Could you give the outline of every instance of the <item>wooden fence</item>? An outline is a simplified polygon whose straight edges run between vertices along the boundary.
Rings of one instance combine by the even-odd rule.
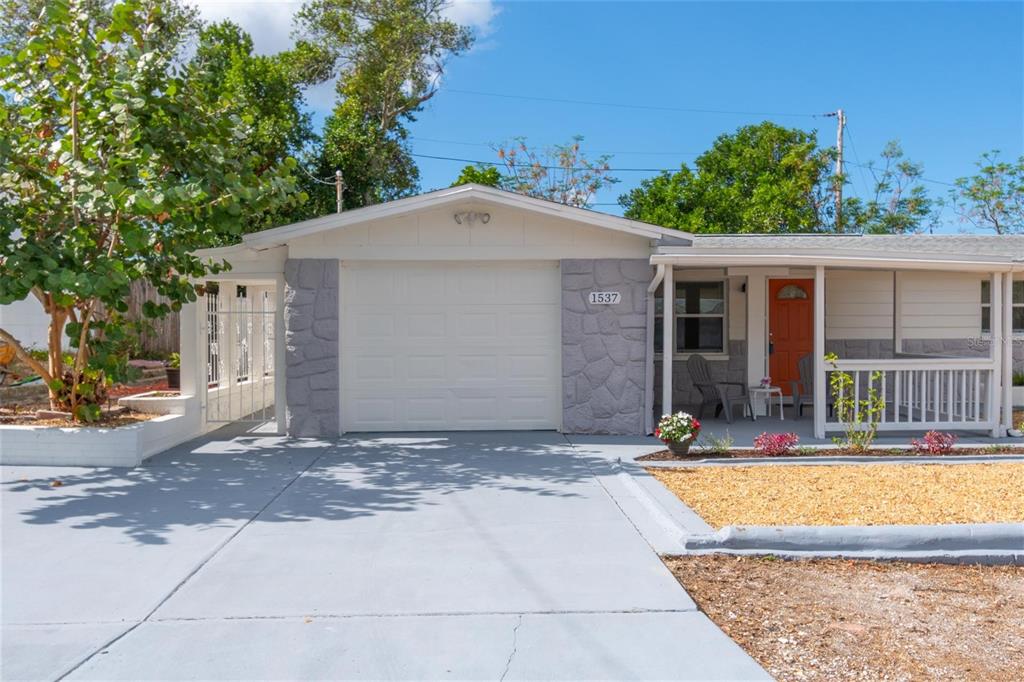
[[[144,357],[159,355],[166,355],[172,352],[179,352],[180,344],[180,333],[179,314],[175,312],[169,313],[166,317],[159,319],[146,318],[143,313],[143,305],[145,301],[150,300],[156,303],[167,302],[166,298],[162,297],[149,282],[142,280],[137,280],[132,283],[129,301],[129,309],[125,316],[129,319],[143,321],[144,330],[140,337],[141,350]]]

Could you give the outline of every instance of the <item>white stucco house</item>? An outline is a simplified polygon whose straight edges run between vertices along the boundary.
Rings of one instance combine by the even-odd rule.
[[[202,252],[202,256],[229,261],[233,269],[209,280],[206,296],[182,314],[182,382],[202,429],[270,412],[279,431],[298,436],[332,437],[345,432],[499,429],[550,429],[573,433],[649,434],[655,415],[698,402],[685,362],[696,353],[706,358],[714,376],[755,386],[767,375],[788,394],[801,357],[813,357],[809,415],[818,438],[838,428],[827,410],[827,350],[840,355],[839,367],[857,375],[858,391],[874,370],[889,405],[881,428],[911,432],[934,428],[1003,433],[1012,423],[1011,380],[1015,336],[1024,333],[1024,278],[1024,236],[699,236],[481,186],[465,185],[246,235],[240,245]],[[672,323],[663,324],[663,311],[672,311]]]

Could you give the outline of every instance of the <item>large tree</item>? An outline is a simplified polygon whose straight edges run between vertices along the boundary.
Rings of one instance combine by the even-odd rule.
[[[229,21],[203,26],[199,32],[196,50],[188,65],[189,84],[214,107],[232,112],[246,123],[245,148],[258,157],[258,172],[283,164],[289,157],[299,158],[317,138],[313,131],[311,115],[306,111],[302,88],[307,79],[296,67],[294,52],[287,52],[272,56],[254,54],[252,38],[237,25]],[[305,217],[301,204],[291,204],[276,211],[251,216],[247,231],[294,221]]]
[[[696,159],[694,171],[684,164],[677,173],[665,173],[643,181],[639,187],[619,198],[627,217],[694,232],[724,233],[737,232],[810,232],[822,230],[830,223],[832,211],[829,199],[831,150],[819,150],[815,133],[782,127],[770,122],[740,127],[735,133],[720,136],[709,150]]]
[[[410,154],[406,124],[414,120],[417,112],[436,94],[448,58],[466,51],[472,45],[473,33],[444,17],[446,0],[311,0],[298,13],[295,33],[297,61],[311,65],[310,74],[336,79],[337,105],[326,122],[321,149],[315,157],[318,177],[326,178],[341,170],[345,179],[344,206],[351,207],[372,204],[412,193],[418,188],[419,174]],[[334,209],[334,190],[311,180],[312,212],[323,212]]]
[[[976,228],[992,230],[998,234],[1024,233],[1024,156],[1019,157],[1016,162],[1000,160],[998,151],[994,150],[983,154],[977,163],[978,173],[972,176],[958,178],[955,182],[955,188],[950,191],[950,198],[954,209],[963,221]]]
[[[212,105],[172,63],[164,26],[169,4],[160,0],[119,0],[97,9],[95,4],[76,0],[48,0],[42,13],[27,26],[23,48],[0,56],[0,198],[0,305],[34,296],[50,317],[48,363],[35,360],[8,331],[0,329],[0,339],[14,346],[19,357],[48,383],[51,403],[83,420],[96,416],[105,386],[121,365],[111,347],[120,334],[119,315],[126,310],[131,281],[145,279],[171,302],[144,306],[149,316],[159,316],[197,298],[193,280],[225,266],[193,256],[193,251],[239,236],[251,217],[295,201],[294,162],[288,160],[270,165],[248,147],[249,127],[229,109]],[[64,347],[74,351],[70,362],[64,362]]]
[[[933,202],[920,182],[923,174],[923,166],[906,158],[898,141],[892,140],[887,143],[881,154],[881,163],[869,162],[866,169],[873,181],[873,194],[865,199],[852,197],[843,202],[843,229],[857,232],[881,234],[897,234],[918,232],[922,229],[924,220],[932,213]]]
[[[543,199],[582,208],[590,206],[596,193],[603,188],[620,181],[610,174],[609,155],[602,155],[590,160],[582,148],[583,136],[576,135],[568,142],[539,150],[528,145],[525,138],[516,138],[513,143],[499,146],[496,151],[505,171],[503,186],[508,190]]]

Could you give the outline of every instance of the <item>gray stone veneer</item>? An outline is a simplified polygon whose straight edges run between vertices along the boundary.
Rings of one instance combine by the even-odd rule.
[[[990,341],[980,338],[972,339],[962,338],[960,339],[904,339],[902,352],[906,355],[946,357],[988,357]],[[827,339],[826,344],[826,351],[836,353],[839,357],[851,359],[894,358],[894,345],[892,340],[879,340],[855,339],[839,340]],[[1024,370],[1024,344],[1016,342],[1013,345],[1013,362],[1015,371]]]
[[[329,437],[339,435],[339,262],[335,259],[289,259],[285,265],[284,319],[286,354],[286,426],[288,435],[303,437]]]
[[[653,276],[653,269],[645,259],[571,259],[561,261],[562,293],[562,340],[563,432],[582,434],[642,434],[644,430],[644,396],[646,353],[646,289]],[[622,300],[617,305],[591,305],[588,301],[590,291],[619,291]]]
[[[729,359],[713,359],[713,355],[707,359],[713,378],[722,381],[733,381],[746,383],[746,364],[747,344],[745,340],[731,340],[729,344]],[[693,385],[684,359],[677,357],[673,361],[673,411],[683,410],[694,411],[701,402],[700,393]],[[654,385],[655,421],[663,412],[661,406],[662,364],[659,358],[655,363],[655,378]],[[705,417],[714,416],[709,412]]]

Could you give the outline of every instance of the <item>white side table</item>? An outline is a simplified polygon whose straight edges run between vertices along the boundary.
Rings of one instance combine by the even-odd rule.
[[[754,398],[760,398],[766,401],[766,416],[770,417],[772,410],[772,397],[777,396],[780,420],[784,420],[783,395],[781,387],[777,386],[768,386],[756,385],[749,387],[748,392],[750,402],[749,409],[752,420],[756,422],[756,410],[754,404]]]

